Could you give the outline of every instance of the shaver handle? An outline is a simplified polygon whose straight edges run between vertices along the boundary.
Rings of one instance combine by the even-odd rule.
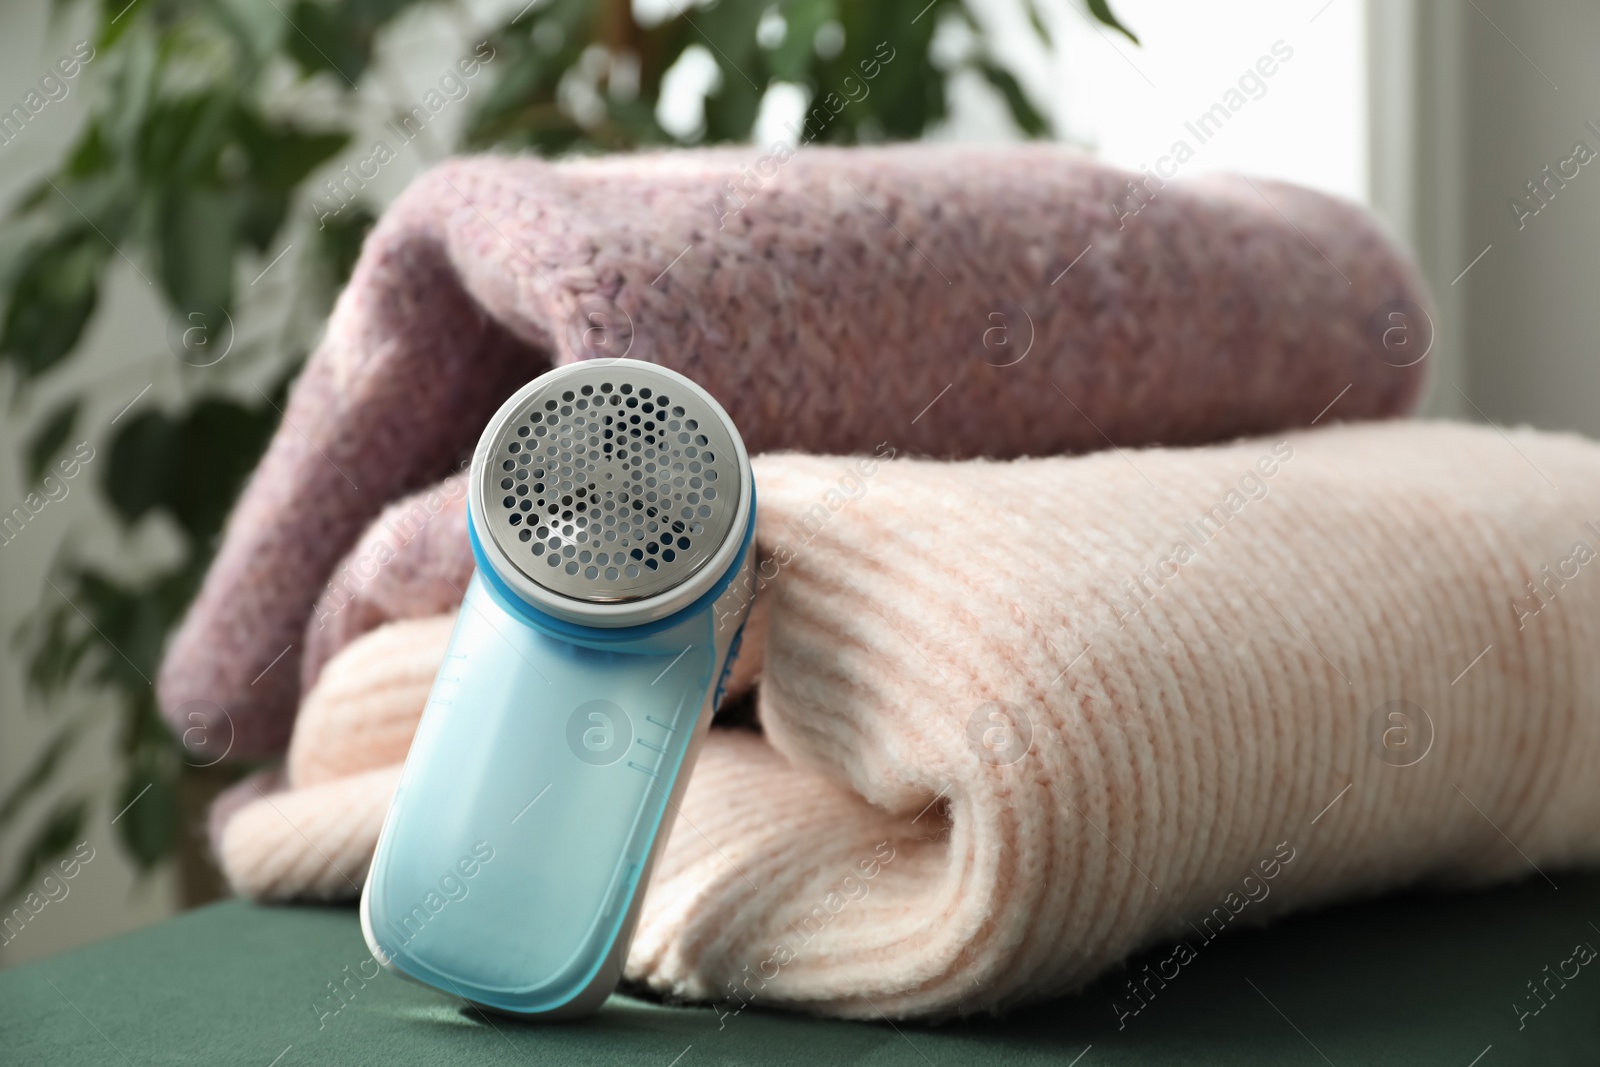
[[[656,633],[601,647],[558,637],[530,625],[474,574],[383,830],[362,901],[363,928],[375,956],[392,970],[483,1005],[518,1014],[574,1015],[596,1008],[616,985],[653,859],[664,842],[734,650],[739,628],[721,601]]]

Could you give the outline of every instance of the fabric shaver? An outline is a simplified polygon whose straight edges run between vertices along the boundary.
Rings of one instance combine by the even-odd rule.
[[[361,900],[362,931],[375,958],[391,971],[499,1012],[554,1019],[590,1014],[611,994],[621,974],[653,865],[665,842],[737,649],[750,600],[756,497],[749,458],[735,425],[709,393],[679,373],[645,362],[615,359],[580,362],[549,371],[515,393],[490,420],[473,454],[468,499],[470,539],[477,564],[380,836]]]

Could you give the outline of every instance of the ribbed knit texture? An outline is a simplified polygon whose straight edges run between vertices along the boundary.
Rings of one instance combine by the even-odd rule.
[[[738,150],[545,162],[494,157],[450,161],[421,178],[386,213],[370,236],[320,346],[292,391],[284,421],[230,521],[218,556],[165,661],[158,684],[161,703],[183,733],[202,700],[230,718],[204,736],[231,735],[236,758],[281,752],[299,699],[303,627],[339,561],[383,506],[456,470],[501,400],[549,366],[591,356],[627,355],[668,365],[695,378],[729,410],[752,452],[783,448],[833,453],[872,449],[887,438],[904,451],[946,457],[1038,455],[1149,443],[1195,443],[1307,424],[1338,396],[1338,418],[1376,418],[1410,409],[1425,365],[1382,346],[1393,301],[1429,304],[1415,270],[1358,207],[1280,183],[1213,178],[1138,188],[1145,179],[1048,145],[962,147],[917,145],[867,149],[805,149],[774,170],[736,211],[713,211],[754,154]]]
[[[648,895],[627,975],[670,996],[870,1018],[994,1011],[1075,988],[1145,944],[1182,935],[1199,953],[1215,930],[1313,903],[1425,880],[1457,884],[1549,873],[1600,854],[1600,656],[1600,446],[1574,437],[1439,424],[1344,426],[1202,449],[1137,451],[1006,463],[882,462],[782,455],[757,458],[760,548],[775,579],[761,591],[766,641],[752,640],[763,734],[713,729]],[[358,639],[331,661],[304,708],[289,766],[290,792],[245,806],[224,829],[221,854],[234,885],[253,896],[351,895],[379,827],[383,768],[421,708],[449,622],[443,617],[397,622]],[[1395,744],[1386,710],[1403,699],[1432,721],[1432,743]],[[1024,752],[986,717],[996,701],[1030,736]],[[1230,905],[1267,885],[1260,904]]]

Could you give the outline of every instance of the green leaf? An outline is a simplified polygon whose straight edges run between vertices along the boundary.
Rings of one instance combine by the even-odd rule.
[[[176,841],[180,824],[175,791],[168,775],[136,765],[125,782],[118,801],[119,815],[116,825],[119,836],[138,865],[147,870],[159,863]]]
[[[104,172],[114,167],[117,157],[104,140],[99,121],[91,121],[69,153],[62,172],[70,178],[79,179]]]
[[[112,439],[102,487],[105,496],[125,525],[133,526],[151,509],[170,502],[174,466],[177,459],[178,431],[167,415],[159,411],[145,411],[134,416],[123,425]]]
[[[259,252],[267,252],[285,219],[293,194],[316,168],[334,156],[349,143],[349,135],[342,132],[307,132],[292,126],[267,123],[249,109],[240,109],[235,124],[235,134],[244,159],[244,176],[240,182],[236,224],[240,238]]]
[[[34,377],[53,367],[76,346],[97,303],[99,278],[111,249],[100,236],[87,229],[58,239],[32,252],[24,261],[11,293],[0,335],[0,357],[15,363],[24,378]]]
[[[350,134],[343,132],[309,132],[287,125],[264,125],[241,118],[238,127],[240,142],[247,155],[250,184],[277,191],[289,192],[299,185],[313,170],[336,155],[350,143]]]
[[[58,600],[55,604],[42,606],[19,624],[13,635],[13,644],[26,650],[28,692],[48,697],[60,693],[74,677],[90,647],[91,632],[66,602]]]
[[[229,139],[229,126],[236,113],[234,94],[229,88],[192,93],[177,98],[160,100],[146,112],[142,126],[143,157],[140,162],[144,182],[155,190],[190,183],[214,183],[217,179],[220,153]]]
[[[96,573],[87,570],[79,572],[75,583],[69,582],[70,594],[75,611],[81,610],[88,619],[80,625],[89,629],[86,638],[95,652],[93,680],[122,690],[124,695],[135,694],[134,707],[151,700],[150,679],[156,671],[167,624],[172,621],[161,604],[118,582],[104,579]]]
[[[774,78],[790,82],[803,83],[809,81],[815,60],[814,40],[817,30],[826,23],[839,17],[835,0],[796,0],[783,6],[781,12],[787,23],[786,33],[781,43],[767,55],[767,65]]]
[[[39,481],[46,468],[72,432],[81,408],[81,400],[71,399],[58,406],[29,440],[26,446],[28,481],[33,484]]]
[[[1139,38],[1119,20],[1110,8],[1108,0],[1086,0],[1088,10],[1100,22],[1122,33],[1135,44],[1140,44]]]
[[[705,139],[709,142],[747,140],[750,135],[759,110],[762,90],[751,86],[740,74],[719,62],[723,74],[721,87],[705,99]]]
[[[762,89],[755,29],[765,9],[770,6],[771,0],[720,0],[706,10],[696,7],[691,17],[686,8],[682,17],[690,21],[695,38],[708,48],[723,70],[725,86],[729,78],[738,80],[746,89],[758,94]]]
[[[64,756],[70,749],[76,738],[76,730],[71,726],[60,729],[35,757],[31,765],[18,782],[8,790],[0,801],[0,828],[9,825],[21,811],[28,800],[42,789],[54,776]]]
[[[977,63],[977,68],[989,83],[1001,92],[1015,121],[1022,130],[1031,137],[1039,137],[1049,132],[1049,123],[1027,98],[1016,78],[1009,72],[993,62],[985,60]]]
[[[836,61],[818,66],[819,99],[829,92],[847,93],[846,77],[865,84],[870,93],[864,99],[846,105],[816,139],[832,143],[854,143],[864,136],[893,139],[916,138],[946,114],[945,72],[934,67],[928,52],[934,30],[944,10],[963,10],[957,0],[936,0],[931,7],[916,1],[848,4],[839,11],[846,30],[846,46]]]
[[[127,3],[116,0],[100,0],[101,17],[98,21],[98,30],[95,42],[97,52],[113,48],[118,44],[122,36],[139,22],[144,12],[133,10]],[[70,5],[70,0],[56,0],[62,9]]]
[[[1053,41],[1047,26],[1044,22],[1036,0],[1024,0],[1024,7],[1031,26],[1042,43],[1048,47],[1053,46]]]
[[[335,289],[342,289],[354,267],[367,234],[376,222],[376,215],[366,207],[358,206],[328,219],[318,234],[320,254],[332,277]]]
[[[173,306],[182,311],[231,306],[235,250],[235,197],[228,192],[210,188],[169,187],[163,190],[161,245],[161,274],[163,285]]]
[[[329,72],[353,89],[364,71],[367,58],[355,26],[344,18],[340,5],[300,0],[287,15],[294,32],[287,36],[287,50],[306,74]]]
[[[112,67],[106,91],[101,95],[98,123],[105,142],[124,164],[135,165],[140,159],[140,137],[146,115],[154,104],[165,70],[162,53],[155,34],[141,32],[132,35],[118,47],[118,64]],[[142,2],[130,11],[130,17],[141,13],[148,5]]]
[[[107,497],[125,523],[133,524],[152,508],[165,509],[198,545],[207,545],[220,528],[247,475],[263,451],[279,416],[265,401],[255,408],[216,398],[206,398],[178,417],[154,410],[133,418],[112,440],[103,485]]]
[[[81,841],[88,802],[83,797],[59,802],[49,816],[35,831],[21,850],[10,880],[0,895],[0,902],[8,902],[32,889],[36,876],[51,861]]]
[[[306,73],[330,71],[353,89],[369,65],[377,32],[402,11],[420,0],[338,0],[328,3],[300,0],[289,13],[293,31],[285,37],[288,50]]]
[[[178,424],[178,458],[166,503],[189,535],[208,547],[213,536],[218,534],[245,481],[257,463],[280,420],[278,412],[264,401],[252,408],[227,400],[208,398],[195,405]]]

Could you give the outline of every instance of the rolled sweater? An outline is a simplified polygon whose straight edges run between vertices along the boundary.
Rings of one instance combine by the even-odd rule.
[[[1336,402],[1335,418],[1376,418],[1408,411],[1419,390],[1432,331],[1418,274],[1359,207],[1281,183],[1218,178],[1167,183],[1098,164],[1055,146],[806,149],[775,165],[740,149],[546,162],[494,157],[450,161],[418,180],[381,218],[288,405],[281,427],[229,522],[218,556],[164,662],[157,689],[176,731],[214,739],[227,729],[237,758],[282,752],[300,694],[301,633],[336,564],[385,504],[445,477],[470,451],[489,416],[512,391],[555,363],[622,355],[664,363],[697,379],[729,410],[751,450],[868,451],[887,439],[902,450],[947,457],[1040,455],[1157,442],[1196,443],[1308,423]],[[752,163],[762,171],[758,190],[746,181]],[[209,707],[217,729],[195,730]]]
[[[1436,424],[1345,426],[1198,449],[1123,451],[1070,459],[953,463],[780,455],[757,458],[762,624],[745,644],[757,668],[760,733],[713,729],[648,892],[627,975],[664,995],[738,1008],[747,1002],[847,1017],[927,1017],[1000,1010],[1076,988],[1143,946],[1173,940],[1189,960],[1218,935],[1285,910],[1424,881],[1461,885],[1518,877],[1559,879],[1563,864],[1593,861],[1600,850],[1600,657],[1600,446],[1575,437]],[[353,642],[331,661],[304,708],[289,759],[289,791],[247,804],[221,829],[220,854],[236,887],[257,896],[350,895],[358,884],[450,623],[441,616],[391,623]]]

